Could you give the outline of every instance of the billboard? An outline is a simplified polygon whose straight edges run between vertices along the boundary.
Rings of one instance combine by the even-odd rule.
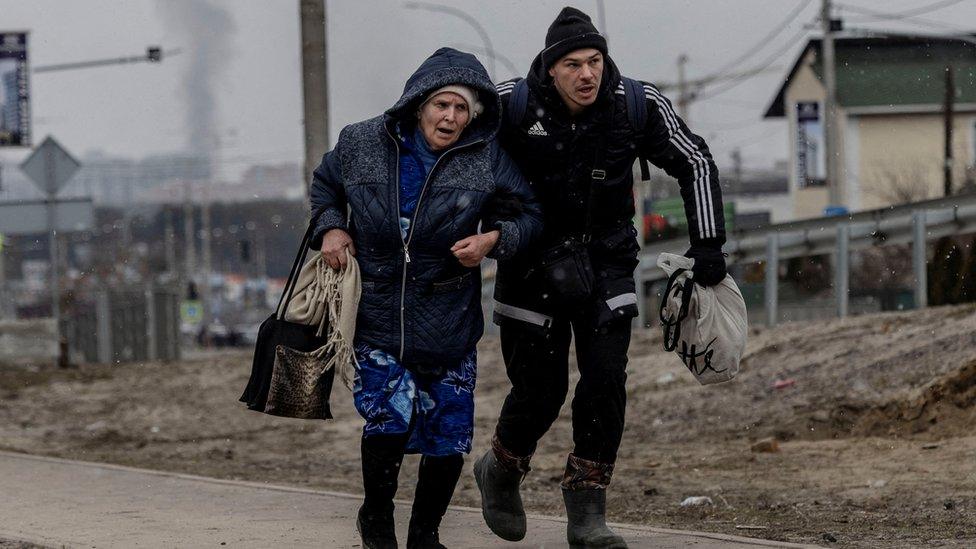
[[[823,125],[820,114],[820,104],[816,102],[798,102],[796,106],[797,116],[797,136],[796,163],[799,187],[824,186],[826,179],[826,168],[825,143]]]
[[[27,50],[27,32],[0,32],[0,147],[17,146],[31,146],[29,98],[29,74]]]

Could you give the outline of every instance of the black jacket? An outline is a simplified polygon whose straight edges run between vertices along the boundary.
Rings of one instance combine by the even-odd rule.
[[[646,108],[646,121],[643,128],[635,128],[628,117],[626,99],[619,72],[608,56],[596,102],[572,118],[537,56],[527,78],[528,96],[524,117],[510,116],[507,111],[516,79],[497,85],[504,111],[500,141],[530,182],[544,212],[544,233],[537,246],[542,249],[584,230],[593,169],[605,170],[607,176],[595,189],[592,211],[592,241],[590,249],[597,277],[597,294],[588,306],[601,317],[635,316],[637,312],[633,275],[639,249],[634,228],[633,165],[640,155],[678,180],[688,222],[692,245],[720,248],[725,241],[723,207],[717,170],[705,143],[678,118],[670,102],[652,84],[642,83]],[[528,259],[500,265],[496,290],[495,320],[533,318],[540,325],[559,312],[531,273],[533,263]]]
[[[407,82],[402,98],[382,116],[344,127],[334,150],[326,154],[314,174],[311,190],[311,207],[329,206],[319,220],[312,246],[317,249],[325,232],[333,228],[347,229],[353,239],[363,284],[358,314],[356,340],[393,354],[410,367],[443,367],[457,362],[475,346],[483,331],[480,268],[464,268],[449,250],[456,241],[476,233],[487,214],[486,203],[497,195],[514,197],[523,207],[520,213],[493,224],[502,233],[491,255],[502,260],[527,246],[541,231],[541,216],[526,181],[495,140],[500,114],[498,99],[486,71],[473,55],[443,47],[426,60]],[[401,236],[399,217],[398,151],[401,144],[395,137],[394,124],[411,117],[428,93],[448,84],[464,84],[477,90],[486,110],[467,127],[459,140],[438,159],[423,187],[406,240]]]

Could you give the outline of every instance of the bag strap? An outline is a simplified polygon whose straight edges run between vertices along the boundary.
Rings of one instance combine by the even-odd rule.
[[[594,206],[598,187],[606,180],[607,174],[606,170],[602,168],[607,139],[607,135],[611,132],[615,114],[616,101],[611,101],[609,115],[606,119],[607,123],[606,127],[600,132],[596,140],[596,149],[594,155],[594,161],[590,176],[589,189],[584,227],[584,231],[582,239],[584,244],[588,243],[592,238],[592,222]]]
[[[693,279],[689,276],[680,288],[675,288],[675,282],[680,275],[687,271],[683,269],[678,269],[670,276],[664,293],[659,312],[659,318],[662,324],[664,339],[664,347],[666,351],[675,351],[680,337],[681,323],[687,317],[694,285]],[[673,290],[681,293],[681,305],[677,314],[673,317],[665,317],[665,310]]]
[[[522,123],[527,109],[528,91],[527,81],[524,78],[517,81],[514,86],[510,95],[508,102],[507,119],[511,126],[516,128]]]
[[[627,109],[627,115],[630,123],[635,132],[642,132],[647,122],[647,110],[646,99],[643,84],[641,81],[621,76],[621,81],[623,86]],[[641,181],[650,181],[650,172],[647,159],[640,154],[637,159],[640,169]]]
[[[311,240],[319,218],[329,205],[322,205],[313,213],[300,245],[298,252],[292,266],[276,310],[276,314],[279,320],[283,320],[285,315],[285,311],[292,298],[299,273],[307,255]]]
[[[643,131],[647,118],[647,112],[645,94],[642,82],[626,77],[621,77],[621,81],[623,85],[627,108],[628,119],[630,123],[635,131]]]

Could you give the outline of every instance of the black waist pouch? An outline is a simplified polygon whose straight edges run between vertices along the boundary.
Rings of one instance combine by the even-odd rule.
[[[552,302],[558,305],[563,306],[578,304],[578,301],[590,297],[594,290],[595,278],[589,253],[587,247],[582,241],[570,238],[557,245],[544,250],[537,270],[541,273]]]

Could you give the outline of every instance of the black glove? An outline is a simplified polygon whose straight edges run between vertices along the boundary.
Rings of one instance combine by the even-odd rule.
[[[692,269],[694,281],[703,286],[712,286],[720,283],[726,277],[727,273],[725,258],[725,254],[718,248],[703,246],[691,246],[684,256],[694,259],[695,263]]]
[[[523,210],[523,204],[517,197],[511,196],[492,195],[486,201],[482,209],[483,215],[483,225],[486,227],[494,227],[496,222],[512,220],[520,215]]]

